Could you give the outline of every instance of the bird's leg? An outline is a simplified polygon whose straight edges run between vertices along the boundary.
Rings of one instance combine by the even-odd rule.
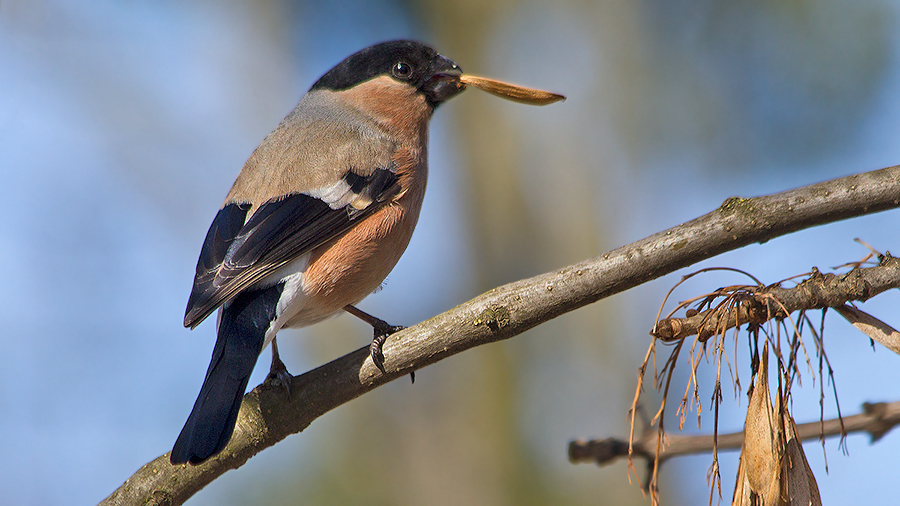
[[[386,373],[384,365],[383,345],[388,336],[405,328],[404,326],[394,326],[351,305],[346,305],[343,310],[361,319],[373,327],[374,335],[373,340],[370,346],[370,354],[375,365],[382,373]],[[413,371],[411,375],[413,382],[416,379]]]
[[[275,385],[284,389],[287,392],[289,400],[291,395],[290,385],[291,387],[292,376],[287,369],[285,365],[280,358],[277,346],[277,338],[273,338],[272,343],[272,361],[269,374],[266,381],[270,381]]]

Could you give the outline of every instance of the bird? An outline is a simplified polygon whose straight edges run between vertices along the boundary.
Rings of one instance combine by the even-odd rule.
[[[347,311],[372,325],[374,337],[369,349],[374,363],[384,372],[382,346],[388,335],[400,329],[354,307],[380,286],[406,249],[417,222],[426,189],[428,126],[436,107],[465,89],[458,65],[421,42],[398,40],[373,45],[349,56],[317,80],[283,121],[262,141],[243,166],[203,240],[183,324],[191,330],[218,309],[215,346],[201,390],[169,456],[172,464],[199,464],[221,452],[230,440],[249,378],[262,351],[272,343],[271,376],[288,388],[290,377],[277,352],[276,335],[281,328],[308,326]]]

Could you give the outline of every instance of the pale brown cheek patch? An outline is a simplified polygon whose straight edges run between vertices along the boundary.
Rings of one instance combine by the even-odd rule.
[[[523,87],[500,81],[482,77],[464,74],[460,76],[460,80],[464,85],[469,85],[495,95],[503,98],[531,105],[547,105],[558,101],[565,100],[565,96],[551,92]]]
[[[386,76],[381,76],[353,87],[347,90],[339,92],[340,96],[350,105],[362,111],[380,123],[398,137],[409,142],[407,138],[425,127],[432,111],[427,104],[424,97],[411,86]]]

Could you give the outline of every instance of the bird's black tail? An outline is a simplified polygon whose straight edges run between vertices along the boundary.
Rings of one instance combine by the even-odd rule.
[[[266,332],[275,317],[277,303],[283,288],[283,283],[266,289],[242,292],[223,308],[216,343],[208,370],[199,395],[170,455],[170,463],[177,464],[188,462],[197,464],[220,452],[227,444],[233,431],[243,396],[253,369],[264,344]]]

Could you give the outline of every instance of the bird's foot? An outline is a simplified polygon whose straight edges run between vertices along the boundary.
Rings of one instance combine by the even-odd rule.
[[[273,338],[272,347],[272,362],[269,373],[265,381],[273,386],[284,390],[287,393],[289,401],[291,397],[291,384],[293,376],[289,372],[279,356],[276,340]]]
[[[382,373],[386,373],[384,366],[384,361],[383,346],[387,338],[392,334],[406,328],[403,326],[392,326],[381,320],[376,319],[377,322],[372,323],[374,332],[373,340],[370,346],[370,354],[374,364]]]
[[[388,336],[407,327],[401,326],[394,326],[357,308],[352,305],[348,305],[343,308],[348,312],[368,323],[373,327],[374,333],[373,341],[370,346],[370,355],[375,366],[384,374],[386,373],[384,366],[384,356],[382,348]],[[414,371],[410,373],[413,384],[415,381],[415,373]]]

